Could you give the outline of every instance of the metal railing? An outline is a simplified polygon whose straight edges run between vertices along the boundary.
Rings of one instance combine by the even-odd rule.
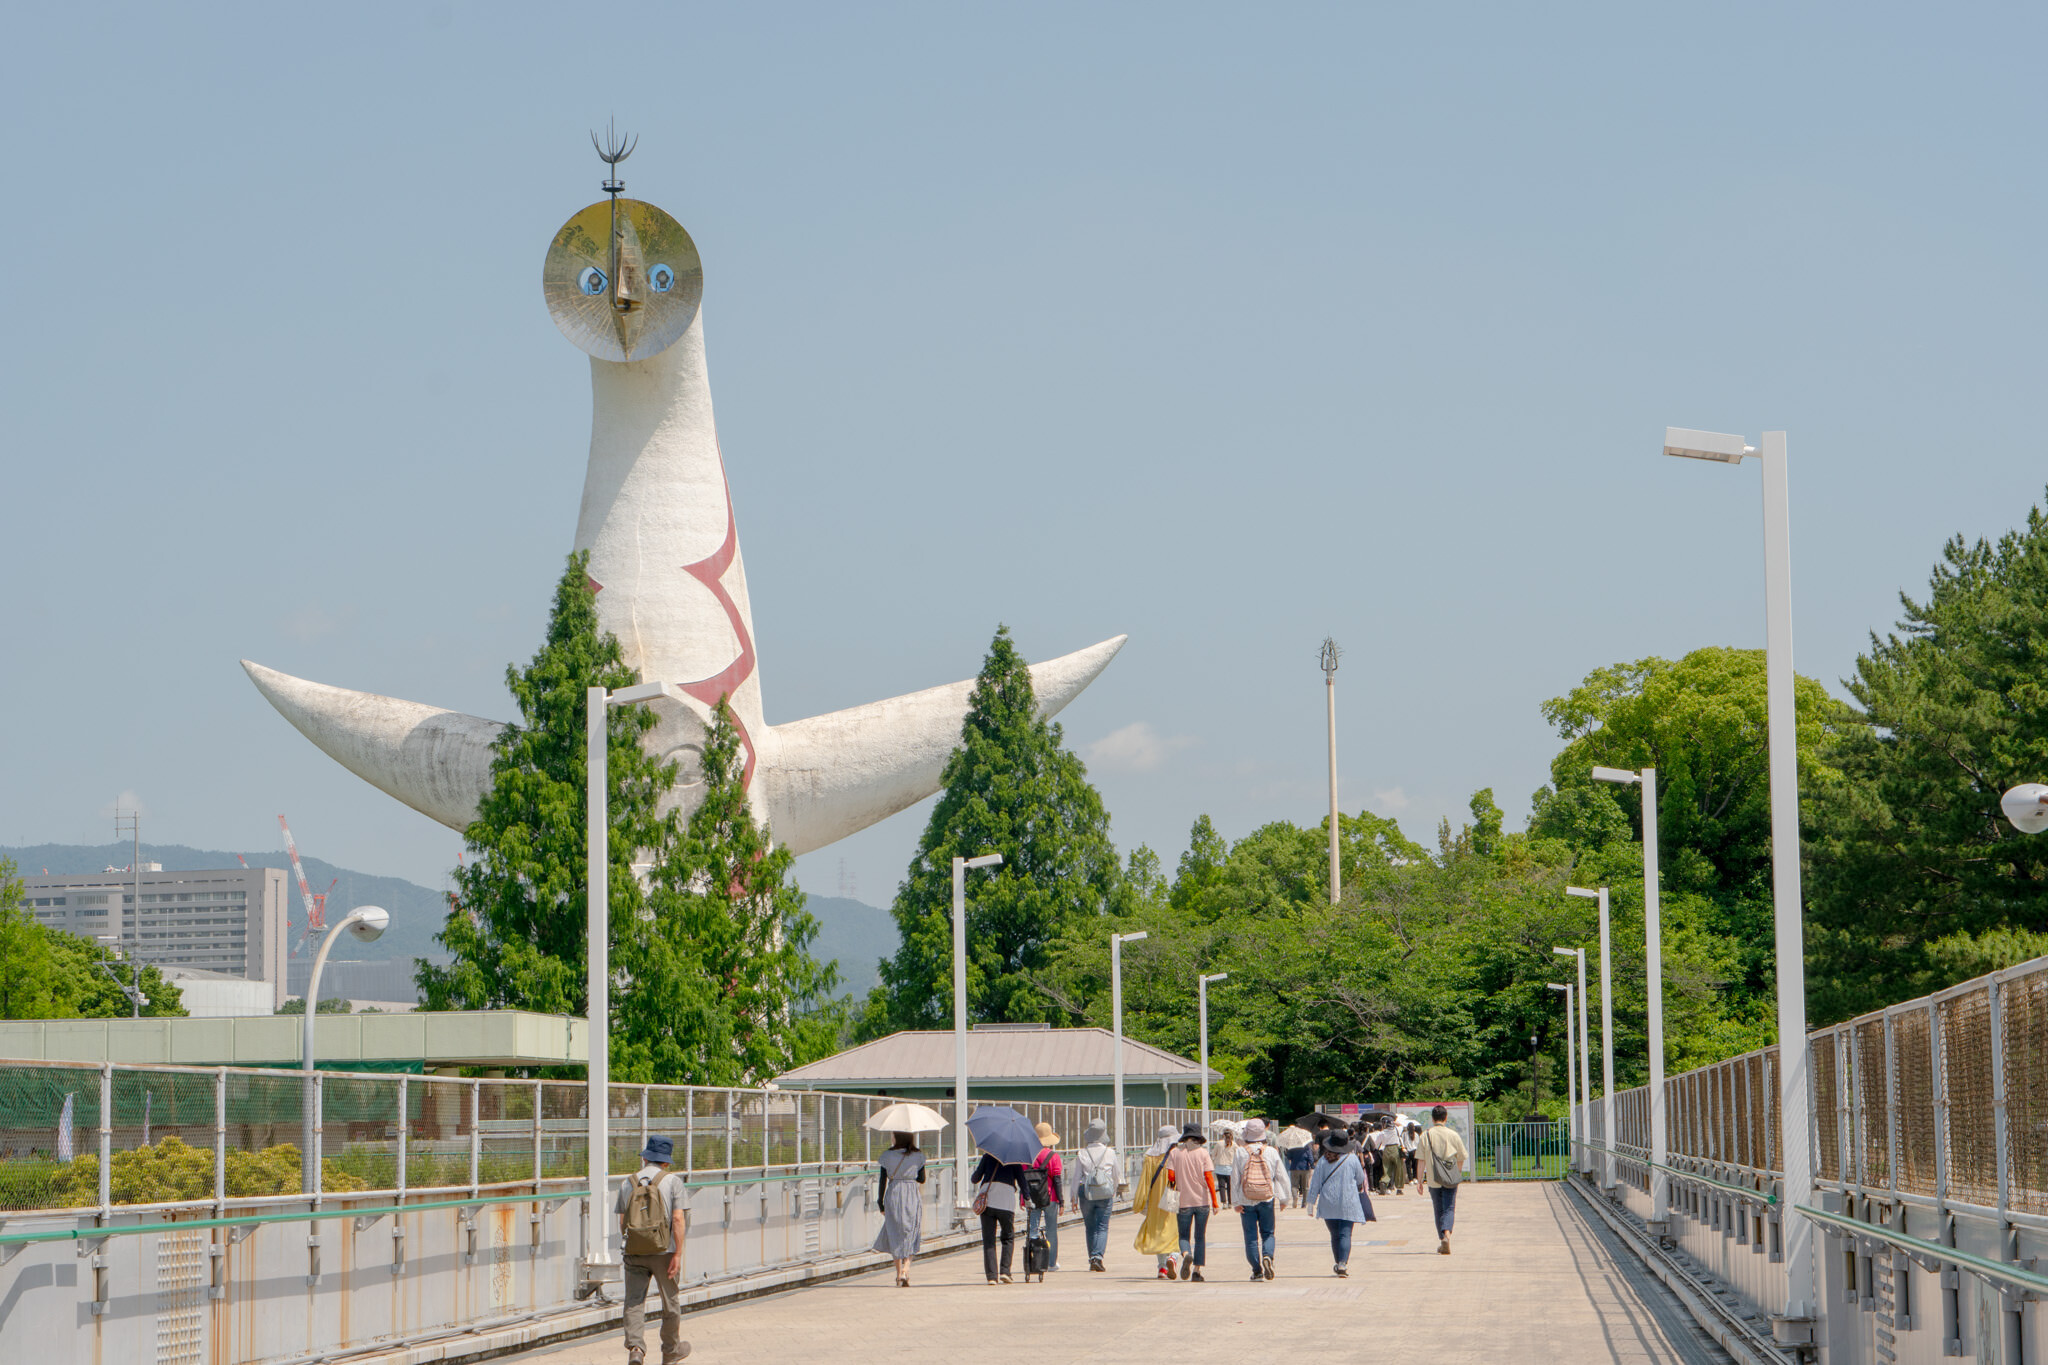
[[[1539,1122],[1481,1123],[1474,1124],[1473,1172],[1476,1180],[1560,1180],[1568,1171],[1570,1147],[1569,1120]]]
[[[452,1335],[586,1331],[618,1313],[617,1303],[581,1300],[577,1260],[588,1252],[585,1086],[579,1082],[0,1061],[0,1294],[9,1359],[155,1358],[162,1365],[310,1362]],[[608,1091],[612,1173],[632,1172],[649,1134],[671,1136],[686,1195],[685,1288],[693,1303],[866,1266],[879,1222],[873,1164],[890,1139],[864,1125],[889,1099],[868,1095],[614,1084]],[[952,1129],[926,1136],[925,1232],[930,1249],[959,1239]],[[1109,1106],[1019,1102],[1014,1107],[1056,1128],[1070,1157],[1090,1117],[1109,1117]],[[1143,1140],[1160,1124],[1198,1121],[1198,1110],[1129,1107],[1125,1133]],[[300,1190],[303,1101],[310,1094],[314,1123],[311,1190]],[[228,1311],[284,1298],[304,1298],[304,1313]],[[607,1196],[598,1237],[616,1250],[617,1228]]]
[[[2040,1268],[2048,1263],[2048,957],[2028,962],[1810,1033],[1808,1038],[1814,1190],[1783,1190],[1778,1048],[1770,1047],[1666,1079],[1667,1161],[1650,1162],[1648,1089],[1616,1092],[1613,1141],[1604,1132],[1602,1100],[1582,1104],[1578,1167],[1647,1220],[1652,1170],[1670,1181],[1669,1242],[1762,1317],[1783,1310],[1782,1217],[1809,1217],[1827,1234],[1816,1241],[1820,1341],[1839,1362],[1941,1360],[1964,1354],[2006,1361],[2048,1355],[2048,1330],[2029,1305],[2048,1288]]]

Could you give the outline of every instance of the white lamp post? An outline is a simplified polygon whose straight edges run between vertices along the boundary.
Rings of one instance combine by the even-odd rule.
[[[329,930],[313,962],[304,1000],[305,1010],[302,1028],[302,1100],[303,1130],[301,1148],[302,1192],[319,1192],[321,1167],[320,1132],[313,1079],[315,1070],[315,1027],[320,981],[329,952],[342,932],[346,931],[359,941],[370,942],[378,938],[389,925],[389,913],[381,907],[363,906],[352,910]]]
[[[1198,975],[1201,1086],[1201,1103],[1203,1132],[1207,1137],[1210,1121],[1210,1098],[1207,1005],[1207,992],[1209,983],[1227,980],[1229,973],[1218,973],[1209,975]],[[1119,1056],[1121,1052],[1121,1041],[1119,1037],[1118,1048]]]
[[[1148,931],[1138,931],[1126,934],[1111,934],[1112,965],[1113,1057],[1113,1105],[1115,1113],[1115,1142],[1119,1160],[1125,1155],[1126,1143],[1124,1100],[1124,1071],[1121,978],[1121,948],[1124,943],[1145,940],[1148,936]]]
[[[1647,989],[1647,1049],[1649,1058],[1651,1233],[1661,1237],[1668,1226],[1668,1188],[1664,1169],[1667,1163],[1666,1112],[1661,957],[1661,937],[1656,770],[1650,766],[1637,772],[1595,766],[1591,774],[1596,780],[1641,786],[1643,821],[1644,907]]]
[[[1578,1102],[1587,1110],[1586,1114],[1573,1116],[1574,1166],[1581,1171],[1590,1170],[1590,1156],[1585,1154],[1584,1131],[1589,1123],[1591,1101],[1590,1080],[1590,1056],[1588,1032],[1588,996],[1584,948],[1553,947],[1553,954],[1576,958],[1577,967],[1578,1061]]]
[[[1602,1118],[1603,1155],[1601,1169],[1601,1188],[1611,1191],[1615,1182],[1613,1150],[1615,1146],[1614,1105],[1612,982],[1608,887],[1594,889],[1567,887],[1567,895],[1597,899],[1599,910],[1600,966],[1602,993],[1603,1044],[1602,1053],[1603,1075]]]
[[[1546,989],[1563,992],[1565,1005],[1567,1052],[1565,1069],[1568,1089],[1568,1115],[1572,1116],[1570,1120],[1571,1127],[1576,1131],[1578,1098],[1576,1074],[1574,1068],[1573,1010],[1574,988],[1570,983],[1547,983]]]
[[[969,869],[1000,865],[1004,859],[998,852],[969,859],[956,856],[952,859],[953,983],[956,1076],[955,1096],[956,1209],[970,1207],[967,1191],[969,1174],[968,1119],[967,1014],[965,895],[965,872]]]
[[[586,688],[587,1076],[586,1090],[588,1205],[584,1225],[586,1246],[581,1278],[587,1283],[612,1277],[618,1266],[610,1257],[607,1200],[609,1173],[608,1097],[609,1093],[609,914],[608,707],[644,703],[664,696],[687,707],[690,699],[676,685],[656,682],[639,684],[612,691],[599,687]]]
[[[1340,840],[1340,825],[1335,724],[1334,680],[1342,651],[1332,637],[1326,637],[1320,649],[1320,665],[1326,676],[1326,696],[1330,818],[1329,833],[1329,902],[1335,906],[1341,898]]]
[[[1665,455],[1732,464],[1754,455],[1761,462],[1766,603],[1768,759],[1771,814],[1775,952],[1779,1054],[1781,1146],[1785,1180],[1782,1219],[1787,1284],[1784,1317],[1798,1322],[1816,1314],[1812,1225],[1790,1207],[1809,1198],[1813,1188],[1810,1144],[1809,1075],[1804,976],[1795,681],[1792,646],[1787,455],[1786,432],[1764,431],[1760,449],[1748,446],[1742,436],[1667,427],[1663,448]]]
[[[2029,783],[2017,786],[2004,793],[2000,801],[2003,812],[2016,829],[2023,833],[2033,834],[2048,830],[2048,785]]]

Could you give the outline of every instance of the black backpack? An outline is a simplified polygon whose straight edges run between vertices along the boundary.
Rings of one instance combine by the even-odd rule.
[[[1046,1168],[1035,1165],[1024,1167],[1022,1192],[1032,1208],[1041,1209],[1048,1207],[1051,1202],[1049,1175]]]

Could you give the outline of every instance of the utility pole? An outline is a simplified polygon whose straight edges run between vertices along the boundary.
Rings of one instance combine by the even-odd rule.
[[[1337,904],[1341,896],[1339,806],[1336,741],[1335,734],[1335,699],[1334,686],[1341,650],[1332,637],[1326,637],[1320,649],[1320,665],[1326,676],[1326,696],[1329,790],[1329,900],[1332,905]]]

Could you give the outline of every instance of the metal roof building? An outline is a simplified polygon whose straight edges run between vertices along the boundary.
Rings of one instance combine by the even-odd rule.
[[[968,1032],[967,1047],[970,1096],[1046,1102],[1107,1103],[1113,1098],[1114,1034],[1101,1028],[1052,1028],[1042,1025],[980,1025]],[[899,1032],[796,1069],[776,1078],[782,1088],[881,1094],[912,1099],[952,1097],[955,1079],[955,1035],[949,1030]],[[1182,1108],[1191,1090],[1198,1094],[1202,1076],[1197,1062],[1126,1037],[1123,1041],[1126,1104]],[[1211,1085],[1224,1079],[1212,1069]]]

